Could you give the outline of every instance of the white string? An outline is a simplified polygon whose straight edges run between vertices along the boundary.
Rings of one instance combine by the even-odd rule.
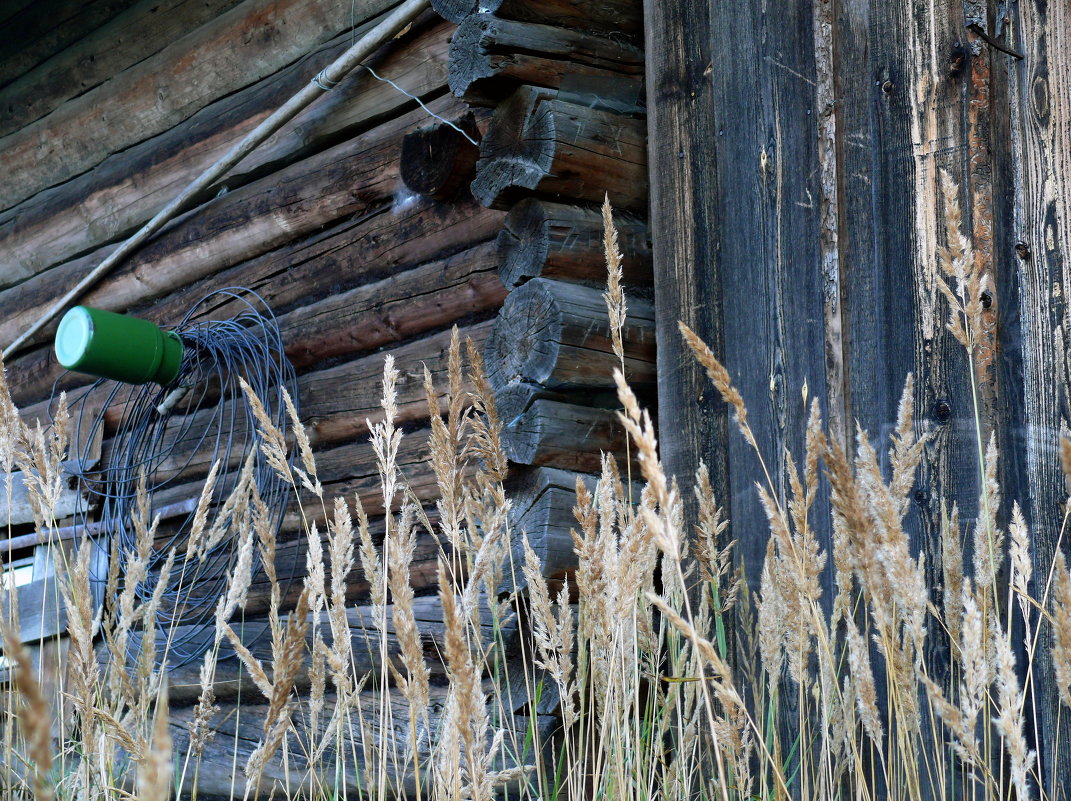
[[[376,73],[372,67],[362,64],[360,66],[366,69],[375,79],[388,84],[403,95],[413,100],[430,116],[462,134],[462,136],[472,144],[478,148],[480,143],[469,134],[453,122],[444,118],[433,111],[418,97],[407,91],[389,78],[383,77]]]

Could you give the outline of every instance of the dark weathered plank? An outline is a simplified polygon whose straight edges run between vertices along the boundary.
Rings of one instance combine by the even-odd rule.
[[[518,286],[531,278],[540,277],[605,284],[607,271],[603,238],[604,228],[601,213],[592,207],[570,206],[527,197],[515,205],[506,217],[505,226],[498,238],[501,278],[506,287]],[[649,284],[651,280],[651,249],[646,222],[628,212],[614,213],[614,224],[618,231],[618,242],[623,258],[623,282],[630,284]]]
[[[1071,21],[1065,4],[1031,5],[1016,8],[1013,45],[1027,56],[1010,69],[1011,144],[1014,211],[1009,232],[1014,236],[995,249],[998,263],[1008,275],[1006,283],[1021,294],[1004,298],[1000,318],[1015,320],[1021,339],[1005,349],[1020,355],[1023,404],[1020,435],[1011,446],[1025,456],[1019,499],[1030,522],[1035,579],[1034,598],[1042,594],[1060,538],[1063,507],[1068,494],[1058,461],[1057,442],[1062,425],[1070,418],[1069,401],[1067,290],[1071,283],[1071,175],[1067,163],[1068,118],[1071,113],[1064,75],[1062,50]],[[1071,742],[1071,717],[1060,706],[1056,687],[1048,667],[1051,663],[1052,631],[1044,624],[1034,660],[1032,701],[1037,719],[1037,735],[1046,793],[1056,801],[1071,799],[1071,752],[1055,744]],[[994,73],[1004,57],[994,53]],[[1016,386],[1009,380],[1006,394]],[[1062,549],[1067,553],[1066,532]]]
[[[171,200],[174,195],[305,84],[319,70],[349,46],[353,37],[348,33],[319,46],[289,66],[233,94],[206,105],[187,120],[139,144],[112,155],[90,171],[70,181],[40,193],[0,215],[0,285],[10,284],[129,234]],[[375,80],[367,70],[356,70],[232,169],[206,197],[206,201],[225,187],[231,191],[262,175],[374,127],[406,108],[412,101],[389,84]],[[391,79],[404,90],[421,98],[445,91],[449,24],[418,22],[411,32],[381,50],[368,62],[381,76]],[[357,29],[356,35],[379,19],[375,18]]]
[[[0,139],[0,162],[7,179],[0,190],[0,207],[7,208],[41,190],[82,173],[113,153],[161,132],[189,117],[204,105],[206,98],[215,98],[231,93],[272,73],[349,26],[349,14],[340,14],[338,4],[332,0],[285,0],[267,5],[253,0],[246,1],[148,58],[16,133]],[[389,0],[372,0],[361,5],[362,20],[385,9]]]
[[[494,117],[482,141],[476,177],[472,184],[473,195],[488,207],[505,208],[530,193],[600,203],[607,194],[615,208],[645,212],[647,207],[647,161],[645,127],[640,119],[561,100],[555,90],[524,86],[520,88],[496,109]]]
[[[566,388],[614,387],[613,371],[620,367],[619,358],[613,353],[608,315],[602,291],[584,286],[545,279],[533,279],[509,294],[486,346],[485,359],[489,379],[496,392],[519,380],[534,383],[553,389]],[[654,383],[654,315],[650,304],[631,297],[628,301],[628,316],[622,332],[625,377],[637,384]]]
[[[287,738],[285,759],[282,750],[265,767],[259,794],[309,795],[337,779],[339,792],[356,798],[370,793],[377,785],[379,759],[385,759],[387,788],[391,797],[412,798],[417,793],[411,764],[414,757],[424,773],[432,762],[437,733],[442,730],[447,698],[446,688],[433,687],[427,710],[429,731],[420,735],[416,755],[410,751],[410,715],[407,703],[397,689],[388,689],[392,713],[389,721],[378,723],[382,700],[376,691],[360,694],[341,728],[340,741],[328,747],[315,771],[315,783],[308,762],[308,753],[324,734],[336,698],[332,692],[326,696],[326,713],[322,716],[310,747],[308,709],[294,710],[295,732]],[[242,704],[240,715],[220,714],[211,722],[216,734],[212,748],[206,750],[198,764],[189,771],[183,797],[192,791],[193,777],[197,776],[197,797],[213,801],[252,793],[242,768],[263,736],[263,728],[269,708],[261,695],[253,701]],[[488,711],[508,735],[491,768],[499,771],[531,760],[519,760],[530,725],[528,717],[519,716],[506,718],[496,712],[493,700]],[[187,752],[192,709],[176,709],[171,717],[170,727],[176,753]],[[556,719],[549,717],[534,718],[540,742],[547,738]],[[367,742],[371,721],[375,721],[375,745]],[[425,793],[428,780],[423,778],[420,786]],[[486,743],[479,747],[490,747],[490,734]],[[487,694],[492,697],[491,686],[486,687]],[[381,754],[368,761],[369,754]]]
[[[77,41],[63,48],[8,83],[3,76],[15,68],[20,59],[6,59],[0,53],[0,85],[6,84],[0,92],[0,136],[5,136],[47,114],[64,102],[93,88],[119,72],[153,55],[170,43],[236,5],[241,0],[142,0],[138,3],[131,0],[76,4],[84,7],[83,18],[89,10],[101,11],[110,6],[114,16],[96,29],[87,19],[78,19]],[[47,24],[55,25],[54,17],[46,12],[44,4],[35,2],[35,13]],[[5,22],[5,34],[12,33]]]
[[[623,76],[640,77],[643,72],[643,52],[636,47],[612,38],[584,34],[574,29],[512,21],[487,13],[472,14],[459,24],[450,45],[449,84],[453,94],[477,105],[493,105],[504,98],[521,83],[558,89],[566,76],[589,76],[613,78]]]

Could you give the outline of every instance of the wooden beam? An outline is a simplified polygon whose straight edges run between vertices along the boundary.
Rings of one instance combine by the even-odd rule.
[[[123,264],[105,282],[87,293],[80,302],[109,309],[124,309],[162,295],[205,276],[286,245],[333,222],[368,213],[393,197],[398,177],[398,155],[401,134],[427,120],[425,111],[418,109],[376,128],[368,135],[349,140],[290,167],[224,195],[176,220]],[[62,265],[1,293],[0,302],[21,310],[0,322],[0,342],[10,342],[55,303],[55,299],[115,249],[110,245],[87,256]],[[459,101],[445,98],[432,104],[433,110],[445,114],[456,113]],[[40,333],[47,337],[55,328],[55,321]]]
[[[603,240],[604,230],[601,213],[594,208],[562,204],[526,197],[511,208],[498,239],[500,274],[504,285],[511,288],[537,277],[605,284],[607,271]],[[623,281],[628,284],[649,284],[651,280],[651,249],[646,221],[626,212],[615,212],[614,221],[619,237],[619,246],[623,256]]]
[[[643,213],[648,209],[646,131],[642,120],[565,101],[554,90],[524,86],[498,107],[481,145],[476,177],[472,184],[473,195],[485,205],[505,209],[530,192],[600,204],[606,194],[615,208]]]
[[[480,135],[474,116],[470,113],[448,124],[444,122],[409,133],[403,139],[400,161],[401,177],[407,188],[418,195],[442,201],[449,201],[468,185],[475,173],[475,166],[478,155],[478,145],[473,143]]]
[[[415,201],[396,211],[383,204],[365,216],[284,246],[262,256],[179,287],[152,303],[135,308],[113,307],[118,311],[127,311],[166,326],[174,325],[206,294],[222,287],[243,286],[254,289],[272,308],[306,306],[333,293],[381,281],[390,286],[389,276],[397,274],[400,280],[418,265],[439,261],[441,254],[465,250],[494,235],[501,225],[501,213],[487,210],[472,202],[443,205],[429,201]],[[22,355],[8,364],[8,380],[16,402],[24,405],[49,395],[57,381],[57,389],[72,390],[87,383],[87,377],[72,373],[63,376],[49,346]],[[237,304],[224,302],[204,306],[203,319],[225,319],[239,309]],[[460,270],[455,258],[443,271],[457,276]],[[444,292],[465,291],[463,280]],[[101,292],[98,306],[109,303],[108,295]],[[494,282],[478,280],[480,287],[494,287]],[[472,300],[484,296],[483,292],[471,292]],[[379,335],[391,333],[389,328],[379,328]],[[176,273],[176,283],[182,283],[182,276]]]
[[[84,3],[88,7],[113,6],[118,12],[97,27],[83,19],[77,31],[77,40],[37,64],[9,82],[0,76],[0,85],[6,84],[0,92],[0,136],[5,136],[49,113],[66,101],[95,87],[104,81],[154,54],[180,37],[217,17],[237,4],[240,0],[208,0],[204,3],[185,0],[140,0],[113,0],[109,3]],[[0,57],[1,76],[16,68],[16,60]],[[41,2],[35,2],[37,16],[46,22],[54,22],[54,17],[45,11]],[[6,32],[15,33],[5,26]]]
[[[504,591],[522,590],[528,585],[521,568],[525,561],[524,552],[525,537],[539,559],[543,577],[556,586],[575,571],[577,560],[571,532],[579,526],[573,511],[576,504],[576,483],[579,477],[592,489],[596,478],[566,470],[544,467],[523,469],[512,474],[509,481],[509,496],[514,502],[511,513],[513,575],[507,577]]]
[[[578,76],[612,78],[623,76],[638,78],[643,74],[643,54],[641,49],[620,40],[586,34],[575,29],[506,20],[486,12],[467,16],[459,25],[450,45],[449,84],[455,95],[477,105],[495,105],[522,84],[558,89],[567,76],[574,79]]]
[[[509,421],[502,431],[502,441],[506,456],[517,464],[553,467],[589,473],[600,472],[603,452],[620,457],[625,451],[627,437],[614,412],[606,409],[599,409],[539,398],[522,414]]]
[[[612,350],[608,316],[602,292],[593,288],[540,278],[530,281],[509,294],[495,324],[485,350],[485,361],[490,382],[497,392],[517,381],[535,383],[551,389],[614,387],[613,371],[619,367],[619,360]],[[628,381],[637,385],[655,381],[654,319],[652,306],[641,300],[631,297],[628,301],[628,316],[622,334],[624,349],[624,372]]]

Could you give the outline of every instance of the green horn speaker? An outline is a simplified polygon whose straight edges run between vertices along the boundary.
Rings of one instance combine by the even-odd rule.
[[[76,306],[69,310],[60,322],[55,340],[55,351],[59,363],[67,369],[130,384],[154,382],[164,386],[170,383],[178,376],[183,354],[183,344],[176,334],[164,331],[154,323],[137,318],[83,306]]]

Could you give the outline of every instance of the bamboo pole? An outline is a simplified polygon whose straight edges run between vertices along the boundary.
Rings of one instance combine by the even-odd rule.
[[[3,358],[8,358],[75,300],[107,274],[119,263],[181,211],[185,206],[280,128],[341,80],[379,47],[391,39],[427,7],[429,0],[407,0],[321,72],[306,86],[261,123],[205,171],[119,247],[81,280],[3,351]]]

